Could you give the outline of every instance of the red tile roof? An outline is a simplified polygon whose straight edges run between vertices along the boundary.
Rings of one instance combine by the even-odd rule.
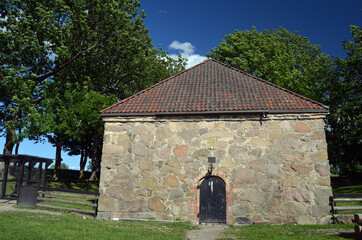
[[[279,113],[298,112],[313,112],[328,113],[328,107],[283,88],[212,59],[209,59],[197,65],[150,87],[101,111],[102,116],[118,115],[123,116],[141,115],[174,114],[240,113],[259,112]]]

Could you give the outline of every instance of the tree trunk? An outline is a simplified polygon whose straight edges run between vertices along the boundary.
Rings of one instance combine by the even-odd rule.
[[[62,143],[58,141],[57,140],[56,147],[56,158],[53,177],[53,180],[57,180],[59,179],[59,175],[61,163],[62,160],[61,155]]]
[[[98,171],[100,167],[101,158],[102,154],[103,136],[101,135],[96,135],[94,141],[92,151],[92,173],[90,178],[88,179],[91,181],[95,181],[99,180],[97,174]]]
[[[88,153],[87,149],[82,147],[81,153],[80,166],[80,171],[79,180],[83,180],[84,179],[84,175],[85,167],[87,161]]]
[[[16,130],[7,128],[6,133],[6,140],[3,151],[3,154],[12,154],[14,146],[15,146],[15,131]]]
[[[15,131],[16,130],[7,128],[6,131],[6,141],[4,145],[3,154],[12,154],[15,143]],[[3,178],[3,174],[4,164],[3,162],[0,162],[0,176],[1,180]]]

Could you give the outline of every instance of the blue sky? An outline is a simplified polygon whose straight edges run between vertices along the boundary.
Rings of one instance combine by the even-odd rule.
[[[341,46],[343,40],[351,39],[348,26],[353,25],[361,26],[362,20],[362,0],[305,0],[301,1],[289,0],[276,1],[268,0],[225,0],[221,1],[211,0],[139,0],[146,15],[145,21],[154,45],[159,45],[171,54],[176,54],[180,53],[189,60],[189,66],[195,65],[206,58],[205,54],[220,43],[224,35],[233,33],[235,29],[242,30],[251,30],[254,25],[258,31],[265,29],[283,27],[290,31],[295,30],[310,40],[312,44],[318,44],[322,46],[323,53],[344,58],[344,52]],[[46,157],[54,159],[55,149],[49,144],[35,144],[29,141],[24,141],[20,146],[19,153]],[[64,162],[72,168],[79,169],[79,157],[70,157],[63,152]],[[0,151],[2,152],[5,138],[0,138]]]

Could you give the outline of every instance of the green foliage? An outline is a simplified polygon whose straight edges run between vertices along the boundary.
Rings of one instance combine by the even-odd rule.
[[[296,31],[290,32],[282,28],[267,30],[259,32],[253,27],[253,31],[241,31],[237,30],[232,34],[226,35],[223,41],[209,52],[207,56],[226,63],[242,70],[312,99],[323,103],[330,107],[326,130],[327,134],[329,158],[331,163],[342,173],[358,172],[362,163],[362,130],[362,96],[361,75],[362,67],[361,28],[356,26],[351,26],[351,32],[354,41],[347,41],[342,44],[347,54],[346,59],[331,59],[328,55],[322,54],[320,46],[311,44],[307,38],[300,35]]]
[[[40,1],[1,0],[0,24],[0,132],[7,135],[7,151],[11,154],[13,146],[24,138],[40,140],[45,136],[55,145],[61,146],[72,154],[84,152],[82,161],[88,157],[99,155],[103,125],[98,111],[184,69],[185,59],[172,60],[162,49],[154,49],[144,23],[145,13],[139,10],[140,2],[132,0],[113,0],[104,2],[100,0]],[[57,164],[62,158],[57,154]]]
[[[296,31],[290,32],[281,27],[277,29],[265,30],[259,33],[254,26],[252,31],[243,31],[235,30],[233,34],[226,35],[224,40],[207,54],[207,56],[225,63],[278,85],[315,100],[321,100],[323,96],[320,94],[324,84],[330,75],[329,67],[332,62],[328,55],[321,53],[321,46],[311,44],[307,38],[300,35]]]
[[[69,169],[69,166],[67,165],[68,164],[62,163],[61,162],[60,169],[65,169],[65,170]],[[55,167],[55,165],[53,164],[48,168],[50,169],[54,169]]]
[[[91,219],[84,219],[67,214],[63,214],[60,216],[56,216],[45,214],[22,212],[2,212],[0,215],[0,229],[1,233],[0,238],[9,240],[14,239],[103,239],[122,239],[126,240],[130,239],[169,240],[185,239],[187,231],[196,228],[188,223],[177,222],[177,223],[138,222],[128,222],[102,221]]]
[[[361,41],[362,37],[362,31],[360,27],[356,26],[351,26],[350,31],[353,37],[353,41],[347,41],[343,43],[343,47],[347,54],[345,59],[336,58],[336,63],[335,76],[328,82],[327,91],[327,98],[326,102],[330,107],[330,114],[328,117],[328,125],[327,132],[329,159],[333,164],[338,165],[341,169],[342,174],[346,174],[352,172],[362,172],[362,45]]]

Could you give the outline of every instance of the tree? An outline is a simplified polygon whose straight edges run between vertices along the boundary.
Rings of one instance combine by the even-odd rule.
[[[60,122],[63,118],[69,117],[68,122],[74,123],[79,120],[69,114],[64,107],[64,91],[72,92],[69,86],[74,87],[77,83],[77,89],[88,89],[89,93],[104,95],[104,100],[111,98],[122,99],[166,77],[171,73],[183,69],[185,65],[183,59],[175,60],[169,59],[161,49],[155,49],[151,43],[151,39],[144,25],[144,12],[139,12],[140,2],[131,0],[113,0],[104,2],[100,0],[40,1],[26,1],[9,0],[0,2],[0,42],[1,46],[0,51],[0,96],[1,131],[7,136],[3,153],[12,153],[14,145],[26,137],[38,139],[45,135],[58,147],[56,158],[59,162],[56,167],[60,166],[61,157],[60,152],[64,142],[79,143],[80,136],[69,141],[71,130]],[[55,120],[45,127],[42,118]],[[60,90],[52,95],[53,88]],[[45,98],[54,98],[53,100],[45,101]],[[56,103],[57,97],[62,104]],[[97,142],[101,145],[99,136]],[[98,129],[102,128],[100,123]]]
[[[252,31],[243,31],[235,30],[233,34],[226,35],[224,40],[210,52],[206,54],[207,56],[225,63],[278,85],[315,100],[320,101],[324,98],[321,92],[326,82],[331,74],[330,67],[333,62],[330,57],[321,53],[321,46],[311,44],[307,38],[302,36],[296,31],[290,32],[283,28],[265,30],[259,33],[254,26]]]
[[[362,31],[360,27],[356,26],[351,26],[350,31],[353,37],[353,41],[345,41],[342,45],[347,55],[345,59],[336,58],[336,62],[335,75],[328,84],[327,89],[327,98],[326,102],[330,107],[330,112],[328,119],[327,135],[329,158],[334,165],[339,167],[342,173],[346,173],[356,171],[358,166],[362,168],[362,45],[361,41],[362,37]]]

